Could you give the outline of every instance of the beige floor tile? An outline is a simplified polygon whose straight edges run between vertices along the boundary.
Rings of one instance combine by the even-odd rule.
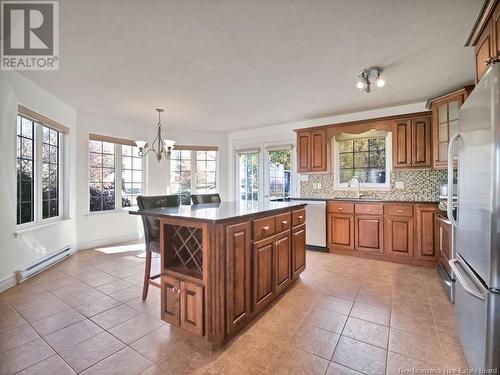
[[[63,302],[59,300],[55,301],[51,301],[28,309],[23,309],[18,312],[23,316],[26,321],[30,323],[47,317],[53,315],[70,308],[70,306]]]
[[[138,311],[125,304],[122,304],[91,317],[90,319],[104,329],[108,330],[140,314]]]
[[[443,360],[441,350],[437,336],[424,336],[391,328],[389,342],[389,350],[413,358],[436,365],[443,365]]]
[[[278,375],[305,374],[317,375],[324,374],[329,364],[328,360],[297,349],[284,349],[273,362],[270,367],[270,373]]]
[[[333,355],[332,360],[337,363],[361,372],[365,374],[385,374],[386,361],[387,351],[378,347],[342,336]]]
[[[122,341],[129,344],[143,337],[149,333],[161,327],[164,324],[144,314],[141,314],[125,322],[110,329],[109,332]]]
[[[0,332],[0,353],[13,349],[35,339],[40,337],[32,327],[28,325],[23,325],[18,327],[8,330]]]
[[[12,314],[16,312],[14,308],[11,305],[11,304],[5,301],[0,301],[0,316],[4,316]]]
[[[118,279],[118,280],[97,287],[96,289],[102,292],[103,293],[108,295],[133,286],[134,285],[126,281]]]
[[[378,293],[367,290],[360,290],[356,297],[356,301],[363,303],[377,305],[386,305],[390,306],[392,301],[392,293]]]
[[[105,296],[105,294],[97,290],[93,289],[90,289],[71,295],[60,298],[67,304],[72,307],[88,302],[92,301]]]
[[[349,317],[341,335],[376,346],[387,349],[388,345],[389,332],[389,328],[386,326],[351,317]]]
[[[433,373],[430,371],[435,371],[440,368],[435,365],[429,364],[422,361],[418,360],[396,353],[389,351],[387,361],[387,374],[400,374],[404,372],[409,374],[418,373]]]
[[[95,315],[108,310],[121,304],[121,302],[114,299],[108,296],[103,296],[103,297],[96,299],[74,307],[74,309],[82,314],[87,317],[91,317]]]
[[[81,373],[87,375],[138,375],[153,365],[151,362],[133,350],[128,347],[126,347],[98,363]]]
[[[52,291],[53,294],[61,299],[68,296],[87,291],[92,290],[92,288],[85,284],[78,281],[77,283],[72,284],[58,288]]]
[[[325,375],[362,375],[362,373],[341,365],[334,362],[330,362],[329,366]]]
[[[354,305],[351,311],[350,316],[360,319],[369,321],[375,323],[388,326],[390,322],[390,317],[391,311],[389,306],[383,305],[377,305],[362,303],[364,302],[355,301]]]
[[[41,286],[46,289],[50,291],[53,291],[59,288],[60,288],[79,283],[79,280],[70,276],[67,275],[63,277],[55,280],[50,280],[45,282],[41,282]]]
[[[336,312],[347,315],[349,314],[354,302],[353,300],[327,295],[322,295],[316,303],[316,307],[326,310],[328,310]]]
[[[466,358],[460,345],[445,343],[441,342],[441,347],[443,354],[443,364],[445,368],[454,370],[459,373],[465,371],[468,367],[468,363]]]
[[[115,281],[120,280],[119,279],[111,275],[105,273],[102,275],[90,278],[84,281],[84,282],[90,286],[95,288]]]
[[[323,329],[311,326],[307,324],[302,324],[297,330],[293,336],[290,343],[293,347],[330,360],[339,339],[339,335]]]
[[[86,369],[109,356],[123,348],[125,345],[120,341],[105,331],[99,334],[74,346],[59,353],[62,358],[77,372],[80,372]]]
[[[55,354],[54,350],[41,338],[29,342],[16,348],[0,354],[0,374],[4,375],[16,373],[50,357]]]
[[[75,373],[68,364],[63,361],[58,355],[54,355],[20,372],[18,375],[70,375]]]
[[[84,320],[86,319],[83,315],[72,309],[67,309],[56,314],[49,316],[45,318],[31,323],[32,327],[42,336],[45,336],[56,331],[64,328]]]
[[[330,331],[339,334],[341,333],[345,323],[347,319],[347,315],[342,314],[332,311],[316,308],[314,308],[307,317],[304,322],[307,324]]]
[[[22,316],[17,313],[13,313],[13,314],[4,315],[0,315],[0,333],[9,330],[13,328],[19,327],[23,325],[26,325],[27,323],[23,318]]]
[[[70,326],[62,329],[44,337],[48,344],[58,352],[60,352],[69,348],[98,334],[104,331],[88,319]]]
[[[110,296],[124,303],[128,302],[141,296],[142,296],[142,286],[134,286],[127,288],[117,292],[111,293]],[[152,287],[153,288],[149,288],[149,293],[153,293],[156,288]]]

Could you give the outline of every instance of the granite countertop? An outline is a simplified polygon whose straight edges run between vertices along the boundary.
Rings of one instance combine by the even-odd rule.
[[[381,199],[366,197],[368,198],[308,198],[291,198],[291,200],[306,201],[310,200],[311,201],[344,201],[357,202],[378,203],[390,203],[413,204],[438,204],[438,201],[431,201],[409,200],[401,200],[385,199]]]
[[[279,211],[287,208],[304,206],[306,204],[295,201],[288,202],[267,202],[263,204],[259,204],[254,202],[247,204],[243,204],[239,202],[226,202],[205,204],[193,205],[183,205],[175,207],[149,209],[143,210],[132,210],[128,212],[133,215],[143,215],[157,217],[165,217],[215,223],[218,222],[237,218],[241,218],[267,212]]]

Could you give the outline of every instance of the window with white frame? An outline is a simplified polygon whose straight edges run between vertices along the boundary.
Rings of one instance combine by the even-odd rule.
[[[138,154],[138,148],[130,141],[109,137],[92,134],[89,140],[89,212],[109,211],[137,205],[136,197],[140,195],[144,192],[143,184],[144,160]]]
[[[390,160],[390,133],[380,131],[373,130],[360,134],[345,134],[335,137],[335,162],[336,172],[334,177],[336,186],[346,186],[353,176],[357,176],[363,187],[384,187],[389,186]]]
[[[194,194],[215,193],[217,190],[216,182],[217,174],[217,147],[176,146],[171,155],[170,162],[169,182],[171,194],[180,194],[184,196],[182,200],[182,204],[189,204],[189,195]]]
[[[40,223],[47,220],[62,217],[62,167],[61,162],[63,134],[69,130],[65,127],[49,119],[30,110],[20,106],[20,112],[17,117],[17,129],[16,133],[17,145],[16,157],[17,163],[16,171],[17,191],[17,225]]]

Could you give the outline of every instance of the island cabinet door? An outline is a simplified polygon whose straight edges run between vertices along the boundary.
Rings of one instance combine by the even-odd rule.
[[[275,247],[274,244],[275,238],[270,236],[270,238],[253,243],[253,249],[252,253],[253,259],[253,311],[260,311],[272,301],[275,295],[274,280],[274,251]]]
[[[252,287],[251,282],[251,222],[244,222],[244,223],[228,226],[226,230],[227,242],[226,265],[226,324],[227,334],[231,334],[244,322],[250,317],[251,311],[251,291]]]
[[[413,257],[413,236],[414,238],[413,229],[414,226],[412,217],[404,217],[390,216],[386,218],[385,223],[386,235],[385,233],[386,252],[388,255],[404,257]]]
[[[276,294],[280,294],[289,284],[291,280],[291,251],[290,230],[276,236],[274,245],[275,247],[275,276],[276,274],[275,282],[275,286]]]
[[[180,285],[181,290],[180,297],[181,308],[180,309],[180,326],[194,335],[203,336],[203,287],[194,283],[181,280]]]
[[[162,278],[163,286],[161,290],[162,294],[162,319],[173,325],[180,325],[180,281],[176,279],[169,276],[164,275]]]
[[[384,254],[383,235],[383,217],[374,215],[358,216],[355,217],[355,242],[356,250],[365,252]]]
[[[292,230],[292,267],[293,279],[297,279],[302,271],[305,269],[306,263],[306,252],[305,254],[306,246],[306,230],[305,225],[300,225],[302,226],[297,227]]]

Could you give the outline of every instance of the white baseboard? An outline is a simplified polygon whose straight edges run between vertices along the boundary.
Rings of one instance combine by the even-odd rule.
[[[91,249],[97,247],[110,245],[122,242],[137,240],[142,238],[142,233],[138,232],[133,234],[121,236],[110,237],[94,240],[78,242],[76,246],[78,251],[83,250]]]
[[[2,292],[16,285],[17,283],[15,274],[10,275],[12,276],[8,276],[0,280],[0,292]]]

